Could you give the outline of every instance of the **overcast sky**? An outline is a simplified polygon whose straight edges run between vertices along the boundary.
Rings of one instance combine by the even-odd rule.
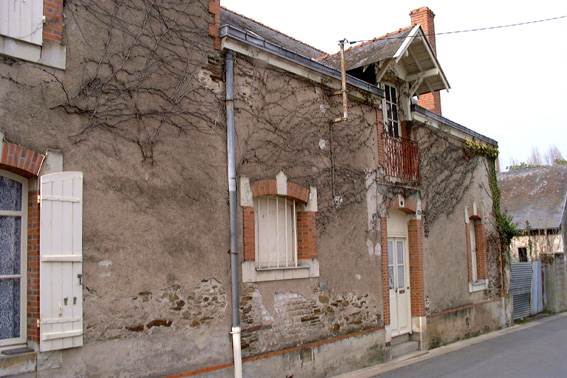
[[[513,27],[437,36],[437,55],[452,89],[442,92],[442,115],[499,142],[501,170],[510,164],[510,158],[526,162],[533,147],[537,147],[542,155],[554,144],[567,159],[567,97],[565,93],[567,84],[567,18]],[[477,0],[469,2],[450,0],[415,0],[393,1],[371,0],[362,1],[316,0],[269,1],[265,0],[221,0],[222,6],[251,18],[299,40],[330,53],[338,52],[338,41],[343,38],[353,41],[371,39],[410,25],[409,11],[427,5],[435,14],[435,25],[437,33],[483,28],[567,16],[567,0]]]

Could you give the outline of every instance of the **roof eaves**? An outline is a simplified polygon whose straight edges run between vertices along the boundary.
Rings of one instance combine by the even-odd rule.
[[[475,138],[497,147],[499,143],[495,140],[485,136],[470,129],[455,122],[433,112],[420,106],[413,104],[411,110],[419,113],[427,117],[435,120],[446,125],[458,130]]]
[[[320,63],[313,59],[304,56],[270,42],[252,33],[238,29],[230,25],[226,24],[221,27],[220,38],[231,38],[248,45],[277,56],[281,58],[335,79],[341,80],[341,73],[340,71]],[[384,91],[376,86],[347,74],[347,83],[355,87],[364,91],[381,97],[385,96]]]
[[[567,191],[564,192],[563,206],[563,210],[561,218],[559,225],[559,228],[564,228],[567,226],[565,223],[567,220]]]
[[[302,41],[297,40],[297,39],[286,34],[281,32],[280,31],[262,23],[242,14],[238,13],[223,6],[221,6],[221,9],[223,9],[240,17],[244,18],[272,31],[276,33],[280,34],[285,37],[295,41],[308,47],[314,50],[317,50],[321,52],[325,52],[324,51],[320,49],[310,45]]]
[[[419,24],[413,27],[413,28],[407,36],[396,52],[393,57],[397,61],[401,58],[406,51],[413,40],[420,29],[420,28]]]
[[[440,71],[441,77],[445,85],[447,90],[450,89],[450,85],[439,62],[437,57],[436,52],[434,52],[433,48],[425,34],[421,26],[422,25],[418,25],[421,33],[422,35],[422,39],[427,45],[430,52],[431,57],[432,56],[434,60],[436,65]]]
[[[354,46],[352,46],[345,50],[345,53],[361,47],[386,38],[392,37],[395,35],[412,28],[412,26],[408,26],[410,27],[401,28],[396,31],[388,33],[380,37],[377,37]],[[337,53],[329,54],[319,57],[314,58],[318,60],[329,58],[339,54],[341,52],[335,52]]]

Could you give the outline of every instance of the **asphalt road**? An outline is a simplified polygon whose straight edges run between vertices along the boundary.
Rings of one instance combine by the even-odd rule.
[[[512,377],[517,378],[552,377],[567,378],[567,317],[563,314],[546,319],[544,322],[532,325],[525,325],[516,331],[508,333],[504,333],[500,336],[468,346],[464,348],[444,354],[377,375],[371,377],[386,378],[392,377],[399,378],[454,378]]]

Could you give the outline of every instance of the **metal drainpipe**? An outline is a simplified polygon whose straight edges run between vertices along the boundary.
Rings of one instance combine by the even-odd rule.
[[[347,92],[346,89],[346,74],[344,54],[344,45],[347,41],[345,37],[344,39],[340,41],[340,46],[341,68],[341,78],[342,88],[343,110],[343,117],[345,121],[348,117]]]
[[[339,122],[348,120],[348,109],[347,96],[346,79],[346,75],[344,55],[344,43],[348,42],[346,38],[338,42],[340,46],[341,70],[341,91],[338,93],[342,93],[343,107],[343,117],[335,119],[334,122]]]
[[[229,199],[230,217],[230,245],[231,267],[232,293],[232,328],[231,333],[233,341],[234,373],[234,378],[242,378],[241,334],[239,304],[239,259],[238,246],[237,223],[237,204],[236,181],[235,152],[235,136],[233,95],[234,85],[233,60],[233,52],[227,49],[226,56],[226,99],[227,121],[227,144],[228,166]]]

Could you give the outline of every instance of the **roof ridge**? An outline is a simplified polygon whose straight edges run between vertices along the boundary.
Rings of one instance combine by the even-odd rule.
[[[252,18],[239,13],[229,9],[224,6],[221,6],[221,9],[223,9],[239,16],[249,20],[258,24],[264,27],[282,35],[293,40],[320,52],[325,52],[321,49],[313,46],[288,35],[276,29],[262,23]]]
[[[358,48],[377,41],[383,39],[384,39],[393,35],[398,34],[409,29],[413,28],[415,25],[411,25],[386,34],[379,37],[376,37],[370,40],[363,42],[360,44],[353,46],[352,46],[345,50],[345,52]],[[317,60],[324,59],[334,56],[340,53],[341,52],[337,52],[332,54],[328,54],[324,56],[313,58]]]

